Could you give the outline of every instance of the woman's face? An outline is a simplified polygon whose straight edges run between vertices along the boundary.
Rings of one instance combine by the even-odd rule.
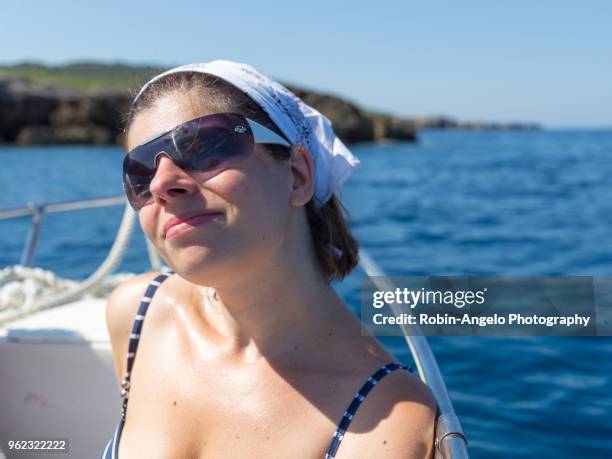
[[[203,283],[245,266],[256,266],[287,244],[287,229],[289,225],[291,178],[290,167],[287,162],[275,160],[257,144],[253,153],[222,170],[215,176],[203,178],[201,172],[182,170],[166,156],[161,156],[155,176],[149,187],[154,199],[140,210],[139,217],[142,229],[173,270],[192,282]],[[215,113],[198,106],[195,94],[185,93],[171,93],[159,99],[155,105],[136,115],[128,134],[127,145],[128,151],[158,134],[192,119]],[[209,214],[174,226],[166,232],[165,226],[178,218],[184,220],[193,215]]]

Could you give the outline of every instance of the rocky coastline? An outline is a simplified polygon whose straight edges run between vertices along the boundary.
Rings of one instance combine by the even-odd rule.
[[[119,89],[106,89],[90,91],[64,86],[36,83],[24,78],[0,76],[0,143],[24,145],[77,144],[109,144],[120,143],[123,120],[129,106],[130,91]],[[345,143],[374,142],[387,140],[413,142],[417,140],[417,132],[422,129],[539,129],[539,125],[516,123],[512,124],[474,123],[459,122],[445,117],[410,118],[367,112],[352,103],[337,97],[289,86],[294,93],[330,118],[338,135]]]

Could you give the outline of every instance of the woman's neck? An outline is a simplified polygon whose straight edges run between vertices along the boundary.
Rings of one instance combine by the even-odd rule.
[[[205,287],[189,283],[192,294],[189,303],[196,309],[196,320],[203,322],[209,336],[228,358],[234,358],[241,361],[255,361],[263,357],[285,360],[294,348],[304,348],[330,339],[336,329],[341,328],[342,322],[355,319],[322,273],[312,251],[284,247],[273,256],[232,267],[225,275],[218,275]]]
[[[264,354],[268,356],[281,354],[284,349],[289,349],[303,344],[320,335],[328,335],[328,328],[333,325],[334,317],[344,305],[330,284],[315,273],[309,275],[296,269],[291,275],[270,276],[270,271],[265,270],[259,271],[264,276],[254,276],[247,280],[243,277],[230,287],[207,290],[215,295],[206,295],[203,302],[205,316],[236,353],[256,358]]]

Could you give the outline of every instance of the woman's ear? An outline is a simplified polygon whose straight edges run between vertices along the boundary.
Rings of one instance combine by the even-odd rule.
[[[290,160],[291,181],[290,204],[297,207],[306,205],[311,200],[314,193],[315,186],[314,163],[310,152],[304,147],[300,145],[293,145],[290,151],[291,155]]]

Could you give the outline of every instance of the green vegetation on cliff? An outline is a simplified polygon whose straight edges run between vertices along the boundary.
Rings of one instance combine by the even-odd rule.
[[[105,64],[90,62],[79,62],[58,66],[49,66],[36,63],[22,63],[14,65],[0,65],[0,75],[12,78],[24,78],[36,83],[56,85],[85,90],[123,89],[134,88],[140,85],[159,72],[164,68],[153,66],[138,66],[119,63]]]

